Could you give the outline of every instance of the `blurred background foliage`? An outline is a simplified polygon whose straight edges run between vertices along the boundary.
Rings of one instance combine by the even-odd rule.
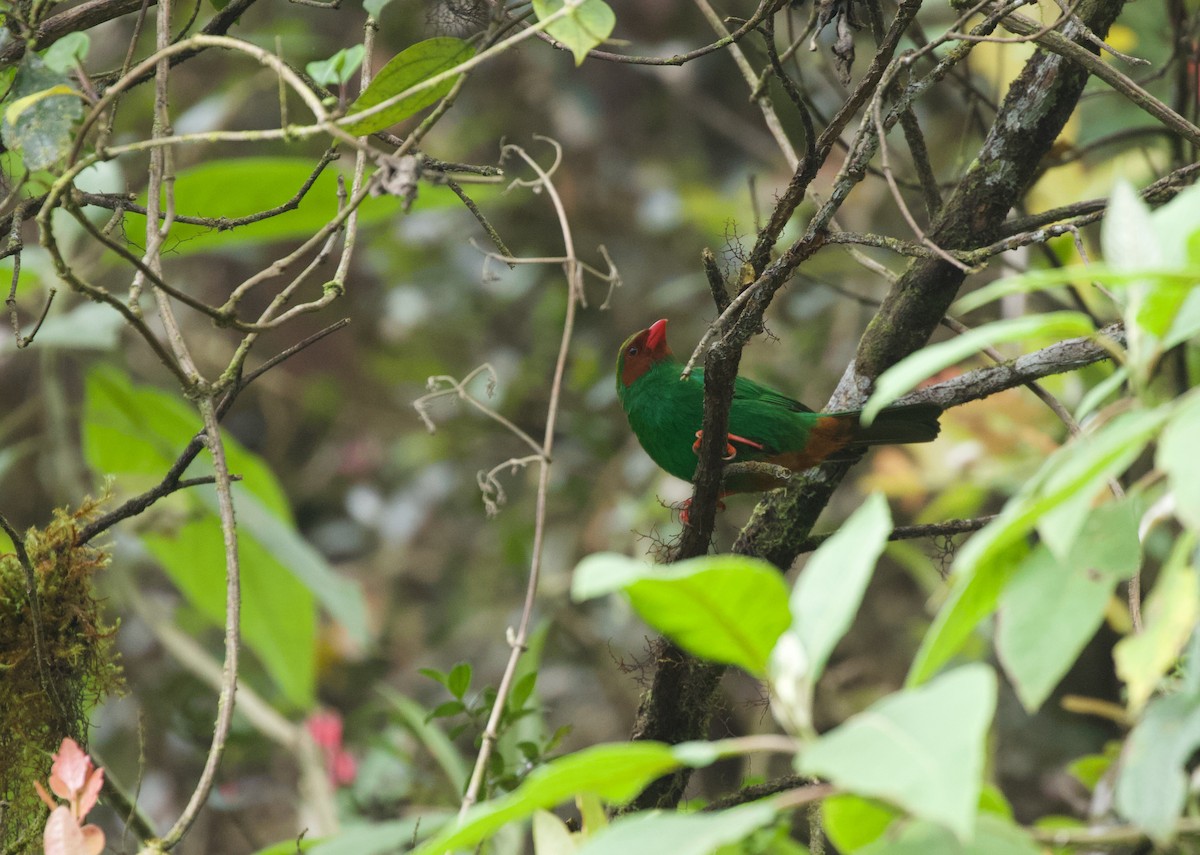
[[[260,378],[223,421],[238,444],[234,472],[264,466],[245,489],[295,523],[309,547],[363,592],[361,626],[329,620],[330,600],[298,584],[259,591],[264,612],[247,614],[246,634],[265,633],[243,666],[246,684],[295,718],[321,705],[341,711],[358,774],[339,795],[354,812],[385,819],[407,804],[456,803],[455,783],[479,733],[480,691],[496,681],[508,652],[503,632],[519,615],[530,554],[536,476],[527,471],[499,473],[508,501],[487,516],[475,476],[525,452],[519,440],[451,397],[433,403],[431,433],[411,406],[434,374],[460,378],[486,362],[496,373],[489,404],[529,434],[540,437],[567,294],[561,266],[485,264],[486,234],[448,188],[423,184],[409,213],[392,197],[367,199],[346,295],[328,311],[261,337],[259,361],[344,315],[350,325]],[[647,631],[620,601],[573,607],[566,598],[570,570],[582,555],[603,549],[646,555],[674,536],[687,486],[659,472],[636,444],[616,403],[612,373],[617,345],[631,332],[667,316],[676,353],[686,354],[715,314],[699,260],[707,246],[735,273],[747,239],[790,174],[730,58],[723,51],[674,69],[573,62],[569,54],[531,40],[481,68],[422,146],[441,160],[494,165],[502,139],[549,163],[545,134],[564,146],[556,181],[582,259],[600,265],[603,244],[622,274],[618,290],[590,280],[571,353],[559,422],[538,621],[536,715],[524,718],[503,754],[519,774],[522,741],[559,751],[626,737],[646,672]],[[161,366],[114,314],[62,290],[30,351],[0,341],[0,509],[22,531],[86,494],[126,496],[146,486],[198,427]],[[171,819],[202,765],[212,723],[212,691],[164,652],[143,610],[158,611],[220,658],[219,533],[190,538],[201,498],[179,494],[110,537],[114,569],[101,577],[130,689],[96,711],[92,749],[119,782],[141,781],[141,808],[159,822]],[[848,515],[869,491],[886,494],[898,524],[992,513],[1064,438],[1064,426],[1030,393],[1018,389],[949,412],[936,444],[874,451],[826,512],[826,530]],[[830,248],[804,267],[769,316],[769,333],[748,347],[741,371],[820,408],[840,376],[888,282],[842,248]],[[851,633],[836,652],[819,697],[819,730],[898,688],[940,597],[953,542],[892,544]],[[1140,183],[1162,172],[1175,144],[1125,101],[1095,83],[1060,143],[1061,160],[1029,195],[1030,212],[1107,194],[1115,175]],[[996,776],[1021,817],[1068,811],[1084,796],[1062,764],[1103,746],[1114,726],[1047,707],[1030,718],[1010,695],[1000,702]],[[178,211],[239,217],[289,198],[324,153],[319,141],[181,146],[175,152]],[[317,229],[335,210],[336,173],[348,174],[349,154],[324,173],[297,211],[232,232],[177,224],[163,259],[174,283],[212,300]],[[292,762],[239,718],[216,798],[181,852],[248,852],[292,833]],[[275,76],[241,57],[213,49],[177,67],[171,79],[174,130],[274,127],[280,119]],[[971,97],[924,98],[917,110],[942,182],[962,174],[1027,48],[984,44],[970,59]],[[264,0],[249,9],[234,33],[303,67],[360,41],[364,16],[356,1],[335,9]],[[465,185],[516,256],[559,256],[563,238],[546,197],[506,185]],[[616,0],[617,34],[633,53],[668,55],[712,41],[712,32],[690,5],[658,0]],[[430,36],[469,33],[480,11],[464,0],[434,3],[397,0],[385,8],[370,64],[376,69],[401,49]],[[1111,41],[1160,67],[1170,53],[1162,4],[1137,3]],[[859,187],[839,226],[904,237],[909,231],[877,174]],[[714,736],[772,729],[758,683],[731,672]],[[115,291],[127,287],[128,266],[64,221],[59,235],[80,270]],[[831,112],[843,99],[824,36],[798,54],[815,108]],[[146,157],[134,155],[89,170],[77,183],[87,190],[145,192]],[[27,238],[17,299],[32,314],[56,282],[48,255]],[[1110,667],[1086,668],[1091,654],[1106,661],[1113,634],[1103,631],[1060,691],[1115,698]],[[224,366],[239,336],[185,315],[203,370]],[[122,18],[93,33],[87,68],[118,68],[129,45],[131,21]],[[129,93],[116,118],[114,142],[147,135],[153,92],[145,85]],[[432,711],[456,695],[421,669],[448,675],[457,662],[471,662],[472,684],[430,724],[406,699]],[[1005,256],[1015,270],[1075,258],[1070,237]],[[1111,369],[1097,366],[1045,381],[1069,406]],[[244,555],[249,568],[302,546],[252,531]],[[773,770],[718,766],[698,782],[697,797]],[[718,522],[717,548],[727,548],[755,500],[736,496]],[[121,398],[139,398],[126,436],[106,437]],[[931,3],[919,19],[930,33],[946,28],[956,13]],[[876,263],[899,272],[901,259],[864,248]],[[127,238],[140,245],[141,218],[126,218]],[[742,43],[757,66],[766,55],[753,37]],[[135,55],[152,52],[153,28],[146,28]],[[728,2],[723,13],[748,15],[753,3]],[[799,140],[799,122],[784,109],[784,127]]]

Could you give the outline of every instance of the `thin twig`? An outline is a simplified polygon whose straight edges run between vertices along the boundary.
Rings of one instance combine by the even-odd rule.
[[[226,582],[224,649],[225,655],[214,732],[204,768],[188,803],[177,821],[158,843],[163,852],[174,848],[189,829],[208,799],[232,724],[240,647],[240,568],[235,514],[231,487],[232,483],[214,403],[211,398],[200,399],[199,406],[203,420],[206,440],[216,475],[216,490],[223,538]]]
[[[499,725],[516,673],[517,665],[528,644],[528,635],[540,577],[549,497],[550,466],[563,381],[573,333],[577,308],[583,305],[582,273],[575,260],[572,239],[564,208],[549,174],[521,148],[514,146],[504,147],[521,157],[537,175],[559,218],[568,260],[565,264],[568,288],[566,310],[561,339],[550,390],[544,435],[538,453],[540,457],[534,531],[529,576],[522,612],[515,632],[510,628],[507,639],[511,652],[496,692],[496,697],[483,734],[479,752],[462,803],[459,816],[463,816],[480,797],[486,768],[499,736]]]

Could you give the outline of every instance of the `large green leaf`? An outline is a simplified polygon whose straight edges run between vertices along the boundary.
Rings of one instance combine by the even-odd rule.
[[[348,131],[357,135],[371,134],[389,127],[439,100],[450,91],[458,77],[452,76],[435,85],[415,89],[425,82],[471,59],[475,54],[475,48],[458,38],[437,37],[420,42],[406,49],[393,58],[380,69],[371,82],[347,110],[347,116],[362,112],[410,90],[417,89],[378,113],[345,125]]]
[[[315,676],[315,618],[313,596],[254,538],[243,536],[238,539],[242,607],[241,626],[243,640],[258,657],[292,704],[307,708],[314,702]],[[215,516],[205,515],[169,533],[145,533],[141,540],[189,602],[216,626],[225,625],[225,562],[222,532]],[[211,487],[195,488],[212,492]]]
[[[824,800],[821,806],[822,829],[838,851],[847,854],[856,852],[881,837],[900,814],[898,810],[882,802],[849,794],[838,794]]]
[[[997,687],[995,674],[984,665],[968,665],[935,679],[926,686],[891,694],[805,748],[796,760],[799,773],[826,777],[840,788],[858,795],[877,797],[898,806],[917,817],[943,825],[964,842],[972,837],[981,789],[987,731],[995,710]]]
[[[863,419],[867,424],[884,408],[928,378],[965,359],[977,355],[983,349],[1000,343],[1036,337],[1066,337],[1087,335],[1095,330],[1087,315],[1072,311],[1060,311],[1018,317],[989,323],[946,341],[928,346],[907,357],[884,372],[877,380],[874,391],[863,409]]]
[[[287,499],[266,463],[227,435],[225,445],[230,470],[243,478],[233,488],[242,523],[239,552],[243,577],[242,626],[248,646],[262,658],[271,675],[295,704],[308,705],[312,700],[316,617],[314,595],[361,640],[365,640],[365,609],[359,589],[337,576],[295,531]],[[126,376],[113,369],[97,365],[86,377],[83,434],[84,457],[98,476],[114,476],[114,490],[119,497],[137,493],[160,481],[199,427],[199,415],[180,399],[157,389],[133,386]],[[146,545],[200,612],[221,626],[224,622],[225,562],[213,486],[178,493],[159,504],[187,518],[174,530],[145,534]],[[213,474],[207,454],[201,454],[187,470],[186,477]]]
[[[708,855],[723,846],[737,843],[775,819],[780,810],[773,800],[763,800],[716,812],[686,814],[654,811],[634,814],[618,818],[610,825],[589,839],[578,851],[580,855],[629,855],[633,852],[666,853],[673,855]]]
[[[595,746],[555,760],[537,769],[512,793],[475,806],[460,823],[439,833],[415,849],[413,855],[440,855],[453,849],[468,849],[491,835],[507,823],[527,819],[537,810],[553,807],[579,794],[592,793],[612,803],[623,804],[633,798],[650,782],[685,763],[668,745],[651,742],[627,743]]]
[[[1057,559],[1046,545],[1040,545],[1027,556],[1000,596],[996,638],[997,652],[1024,706],[1032,712],[1042,704],[1100,626],[1115,584],[1135,572],[1140,559],[1137,522],[1129,502],[1106,504],[1092,510],[1076,544],[1065,561]]]
[[[794,587],[790,600],[792,623],[777,643],[770,662],[771,681],[774,689],[773,708],[777,715],[801,730],[810,727],[812,694],[834,647],[850,627],[891,529],[891,521],[886,499],[877,493],[871,496],[808,560]]]
[[[1107,479],[1122,472],[1137,459],[1172,411],[1170,407],[1122,413],[1093,434],[1087,434],[1060,448],[1006,505],[1000,516],[966,543],[955,562],[955,584],[950,596],[922,643],[908,677],[909,686],[928,679],[957,652],[975,626],[995,608],[997,597],[1024,556],[1026,539],[1035,527],[1066,502],[1078,502],[1081,495],[1092,497]]]
[[[316,166],[314,159],[295,157],[251,157],[236,159],[219,159],[182,170],[177,174],[174,192],[177,212],[181,215],[203,217],[227,222],[277,208],[292,199],[310,178]],[[178,256],[283,240],[308,238],[337,215],[337,166],[329,165],[322,171],[295,209],[252,223],[230,228],[176,222],[172,227],[169,240],[171,256]],[[360,225],[387,220],[399,213],[399,201],[391,197],[367,198],[359,208]],[[139,202],[145,205],[144,193]]]
[[[790,623],[787,588],[778,570],[763,560],[731,555],[701,557],[666,566],[649,564],[612,553],[602,553],[586,557],[576,568],[572,588],[572,599],[579,601],[623,590],[641,617],[651,626],[697,656],[713,661],[736,665],[755,675],[764,675],[773,646]]]

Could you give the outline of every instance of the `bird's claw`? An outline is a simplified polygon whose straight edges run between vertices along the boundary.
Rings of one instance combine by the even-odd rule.
[[[726,462],[732,461],[737,456],[737,449],[727,440],[725,452],[721,459]],[[703,433],[702,429],[695,433],[696,438],[692,448],[693,452],[698,455]]]
[[[690,498],[684,501],[680,509],[680,522],[686,526],[690,525],[690,507],[692,502]],[[723,511],[727,508],[724,502],[719,499],[717,500],[717,511]]]

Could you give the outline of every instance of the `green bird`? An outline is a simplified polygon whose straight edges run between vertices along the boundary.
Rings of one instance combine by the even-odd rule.
[[[819,413],[774,390],[740,376],[735,379],[725,459],[733,462],[762,461],[797,472],[826,461],[851,458],[868,445],[930,442],[938,436],[940,407],[928,403],[888,408],[879,413],[869,427],[859,424],[860,411]],[[696,468],[703,413],[703,370],[694,370],[686,380],[680,380],[682,366],[666,343],[666,318],[628,338],[620,349],[616,370],[617,392],[631,428],[646,452],[660,468],[674,476],[691,482]],[[745,474],[726,479],[722,495],[771,489],[783,485],[787,479],[761,474]]]

